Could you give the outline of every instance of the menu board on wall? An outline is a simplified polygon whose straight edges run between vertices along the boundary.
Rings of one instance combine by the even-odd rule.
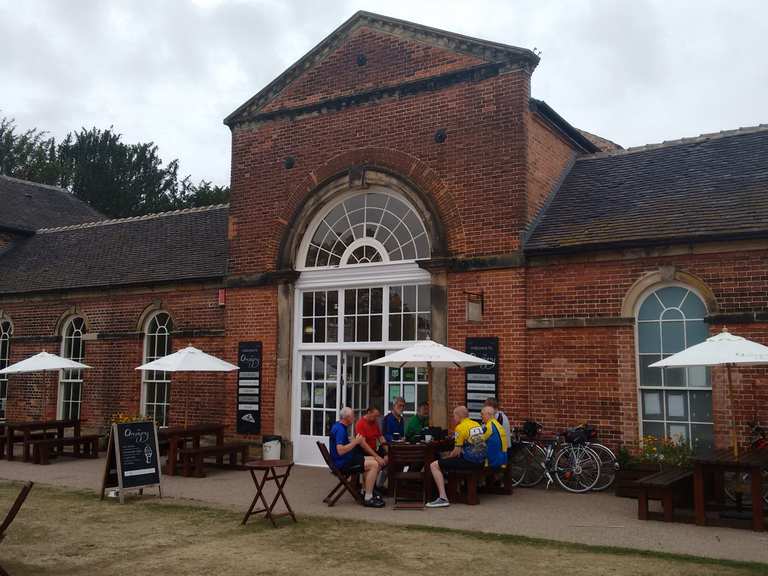
[[[260,434],[260,394],[262,359],[262,342],[240,342],[238,352],[238,365],[239,369],[238,378],[237,403],[237,434]]]
[[[480,412],[486,399],[490,397],[498,398],[498,337],[485,337],[481,338],[466,338],[465,352],[492,362],[494,365],[488,365],[466,368],[465,373],[466,405],[469,411],[469,417],[478,421],[481,417]]]

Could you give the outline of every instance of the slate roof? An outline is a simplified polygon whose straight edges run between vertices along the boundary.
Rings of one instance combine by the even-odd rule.
[[[0,227],[16,230],[31,231],[44,227],[72,225],[104,219],[103,215],[62,188],[27,181],[0,175]]]
[[[38,230],[34,236],[18,240],[0,253],[0,294],[19,293],[177,281],[220,278],[226,274],[228,204],[123,219],[103,221],[65,227]]]
[[[673,242],[756,237],[768,237],[768,124],[756,127],[705,135],[677,141],[579,157],[543,212],[525,242],[525,251],[532,253],[571,251],[609,247],[666,244]]]

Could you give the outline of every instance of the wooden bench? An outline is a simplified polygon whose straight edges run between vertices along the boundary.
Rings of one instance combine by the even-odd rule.
[[[650,500],[659,500],[662,504],[664,522],[671,522],[674,518],[674,505],[687,495],[692,494],[693,486],[693,471],[681,469],[671,469],[652,474],[639,479],[636,483],[639,489],[638,504],[638,518],[642,520],[648,520],[649,516],[648,504]]]
[[[485,481],[486,493],[512,494],[511,468],[507,466],[502,468],[493,468],[461,469],[449,470],[447,474],[447,494],[449,501],[475,505],[479,504],[478,487],[481,480]],[[497,487],[494,483],[501,474],[501,486]],[[466,489],[461,489],[462,480],[464,482]]]
[[[73,449],[71,455],[75,457],[92,458],[98,458],[100,435],[82,435],[77,437],[51,438],[46,438],[32,441],[32,459],[35,464],[48,465],[54,449],[57,449],[57,454],[64,454],[63,448],[70,445]]]
[[[182,472],[184,476],[204,477],[204,461],[206,457],[216,457],[218,464],[223,464],[223,457],[228,455],[230,466],[237,467],[237,458],[240,454],[242,466],[248,459],[249,444],[245,442],[234,442],[232,443],[221,444],[206,446],[202,446],[198,448],[187,448],[179,450],[179,455],[182,465]]]

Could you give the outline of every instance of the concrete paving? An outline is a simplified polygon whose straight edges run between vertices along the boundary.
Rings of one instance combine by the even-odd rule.
[[[601,493],[575,495],[556,489],[517,489],[512,496],[483,495],[479,506],[453,505],[449,508],[433,510],[394,510],[389,502],[386,509],[367,509],[357,505],[346,495],[333,509],[323,505],[322,499],[335,482],[325,469],[296,466],[285,488],[288,498],[296,514],[322,516],[398,524],[467,529],[480,532],[512,534],[585,544],[623,547],[707,557],[768,563],[768,534],[739,529],[636,520],[636,501]],[[162,477],[163,497],[192,500],[244,512],[253,497],[254,487],[248,472],[210,469],[207,478]],[[30,480],[51,485],[99,491],[105,460],[83,460],[63,459],[48,466],[0,460],[0,478],[14,480]]]

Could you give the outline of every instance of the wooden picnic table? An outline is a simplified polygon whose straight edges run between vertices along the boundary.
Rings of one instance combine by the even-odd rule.
[[[22,437],[21,441],[23,445],[23,460],[26,462],[31,459],[31,450],[32,434],[38,432],[45,433],[51,431],[55,431],[58,438],[64,438],[67,428],[73,428],[73,435],[79,438],[81,427],[81,420],[77,419],[58,419],[54,420],[21,421],[17,422],[5,422],[5,430],[7,449],[7,460],[14,460],[14,444],[16,441],[16,432],[21,433]]]
[[[200,448],[200,443],[203,436],[216,436],[216,445],[224,445],[224,425],[212,423],[210,424],[199,424],[186,427],[181,426],[162,428],[159,431],[159,440],[168,442],[167,460],[164,473],[170,476],[175,475],[178,462],[178,455],[179,449],[185,445],[187,441],[191,441],[193,448]]]
[[[736,456],[731,449],[719,449],[695,454],[692,460],[694,467],[694,507],[696,524],[706,525],[706,504],[705,481],[708,477],[714,477],[716,482],[722,489],[723,481],[723,474],[728,471],[742,473],[747,472],[750,476],[752,503],[752,528],[756,531],[765,531],[762,492],[762,471],[768,467],[768,450],[762,449],[752,449],[741,452]]]

